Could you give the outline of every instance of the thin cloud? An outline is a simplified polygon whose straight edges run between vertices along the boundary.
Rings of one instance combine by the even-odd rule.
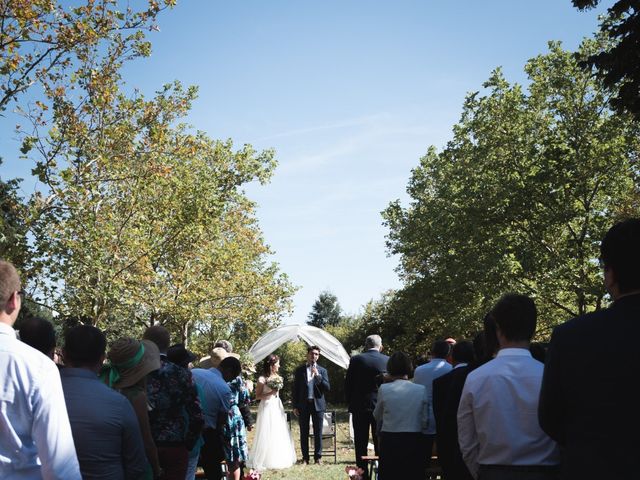
[[[376,121],[387,114],[379,113],[370,115],[348,119],[326,124],[291,130],[260,138],[258,142],[265,142],[274,139],[284,138],[318,132],[342,128],[356,127],[366,125]]]

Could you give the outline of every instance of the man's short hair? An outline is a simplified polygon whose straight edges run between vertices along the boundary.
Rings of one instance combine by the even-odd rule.
[[[39,317],[32,317],[23,321],[19,330],[20,340],[48,356],[50,355],[55,348],[56,344],[56,335],[52,323]]]
[[[319,353],[321,353],[321,351],[319,347],[314,345],[309,345],[307,349],[307,353],[311,352],[311,351],[315,350]]]
[[[443,359],[447,357],[450,353],[451,345],[445,340],[438,340],[434,342],[431,353],[434,358],[438,358]]]
[[[222,348],[228,352],[226,353],[233,353],[233,348],[232,344],[228,341],[223,339],[224,340],[219,340],[214,344],[214,348],[218,347]]]
[[[508,341],[530,341],[535,333],[537,321],[537,312],[535,304],[533,300],[525,295],[511,293],[503,296],[494,307],[491,312],[491,316],[495,321],[497,326]]]
[[[221,361],[219,365],[218,369],[222,371],[226,371],[230,373],[230,376],[234,378],[240,375],[241,371],[241,363],[239,359],[232,356],[228,356]]]
[[[147,328],[143,335],[143,339],[149,340],[155,343],[161,353],[166,353],[170,345],[170,334],[166,328],[161,325],[154,325],[148,328]]]
[[[64,356],[65,363],[69,363],[76,366],[92,366],[97,364],[105,353],[106,347],[106,337],[102,331],[95,327],[88,325],[79,325],[68,330],[65,335]]]
[[[605,267],[613,270],[620,293],[626,293],[640,288],[640,218],[632,218],[617,223],[607,231],[600,245],[601,259]]]
[[[410,378],[413,374],[413,367],[410,359],[408,355],[403,352],[394,352],[390,357],[387,363],[387,373],[392,376],[399,376],[406,375]]]
[[[364,345],[366,349],[370,349],[375,348],[379,349],[382,345],[382,341],[380,335],[374,334],[373,335],[369,335],[366,339]]]
[[[475,356],[474,347],[473,343],[469,341],[460,341],[453,345],[451,353],[453,361],[457,363],[470,363],[475,360]]]
[[[1,303],[0,307],[2,310],[13,293],[21,290],[21,284],[19,275],[15,267],[10,263],[0,259],[0,299]]]

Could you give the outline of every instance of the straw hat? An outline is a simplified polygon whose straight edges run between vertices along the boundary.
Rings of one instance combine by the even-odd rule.
[[[217,368],[224,358],[230,355],[223,347],[217,347],[212,350],[210,357],[212,368]]]
[[[210,355],[201,358],[199,362],[200,368],[208,369],[213,368],[217,368],[224,359],[230,356],[239,359],[239,355],[234,353],[228,353],[224,348],[220,347],[215,347],[212,351]]]
[[[118,389],[129,387],[135,384],[151,372],[159,369],[161,365],[159,349],[154,342],[147,340],[138,341],[132,338],[122,338],[115,341],[112,345],[107,356],[110,362],[112,368],[116,373],[110,375],[115,379],[111,386]]]
[[[199,367],[200,368],[204,369],[208,369],[212,368],[211,355],[206,355],[208,356],[201,357],[198,363]]]

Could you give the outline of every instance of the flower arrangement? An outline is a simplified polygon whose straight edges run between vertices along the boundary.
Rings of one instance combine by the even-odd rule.
[[[276,374],[274,374],[267,378],[266,385],[273,390],[278,390],[282,389],[284,382],[283,383],[283,378]]]
[[[358,467],[351,466],[347,466],[346,468],[345,466],[345,472],[347,473],[349,480],[363,480],[364,478],[365,472],[362,468]]]
[[[261,473],[255,470],[251,469],[243,478],[243,480],[261,480]]]

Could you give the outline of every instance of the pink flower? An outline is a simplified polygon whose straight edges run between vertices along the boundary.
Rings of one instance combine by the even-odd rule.
[[[260,480],[261,478],[261,473],[252,469],[251,469],[249,473],[245,475],[245,476],[243,480]]]
[[[345,466],[345,472],[348,476],[350,480],[362,480],[362,479],[364,475],[364,471],[362,468],[358,467],[351,466],[347,466],[346,468]]]

